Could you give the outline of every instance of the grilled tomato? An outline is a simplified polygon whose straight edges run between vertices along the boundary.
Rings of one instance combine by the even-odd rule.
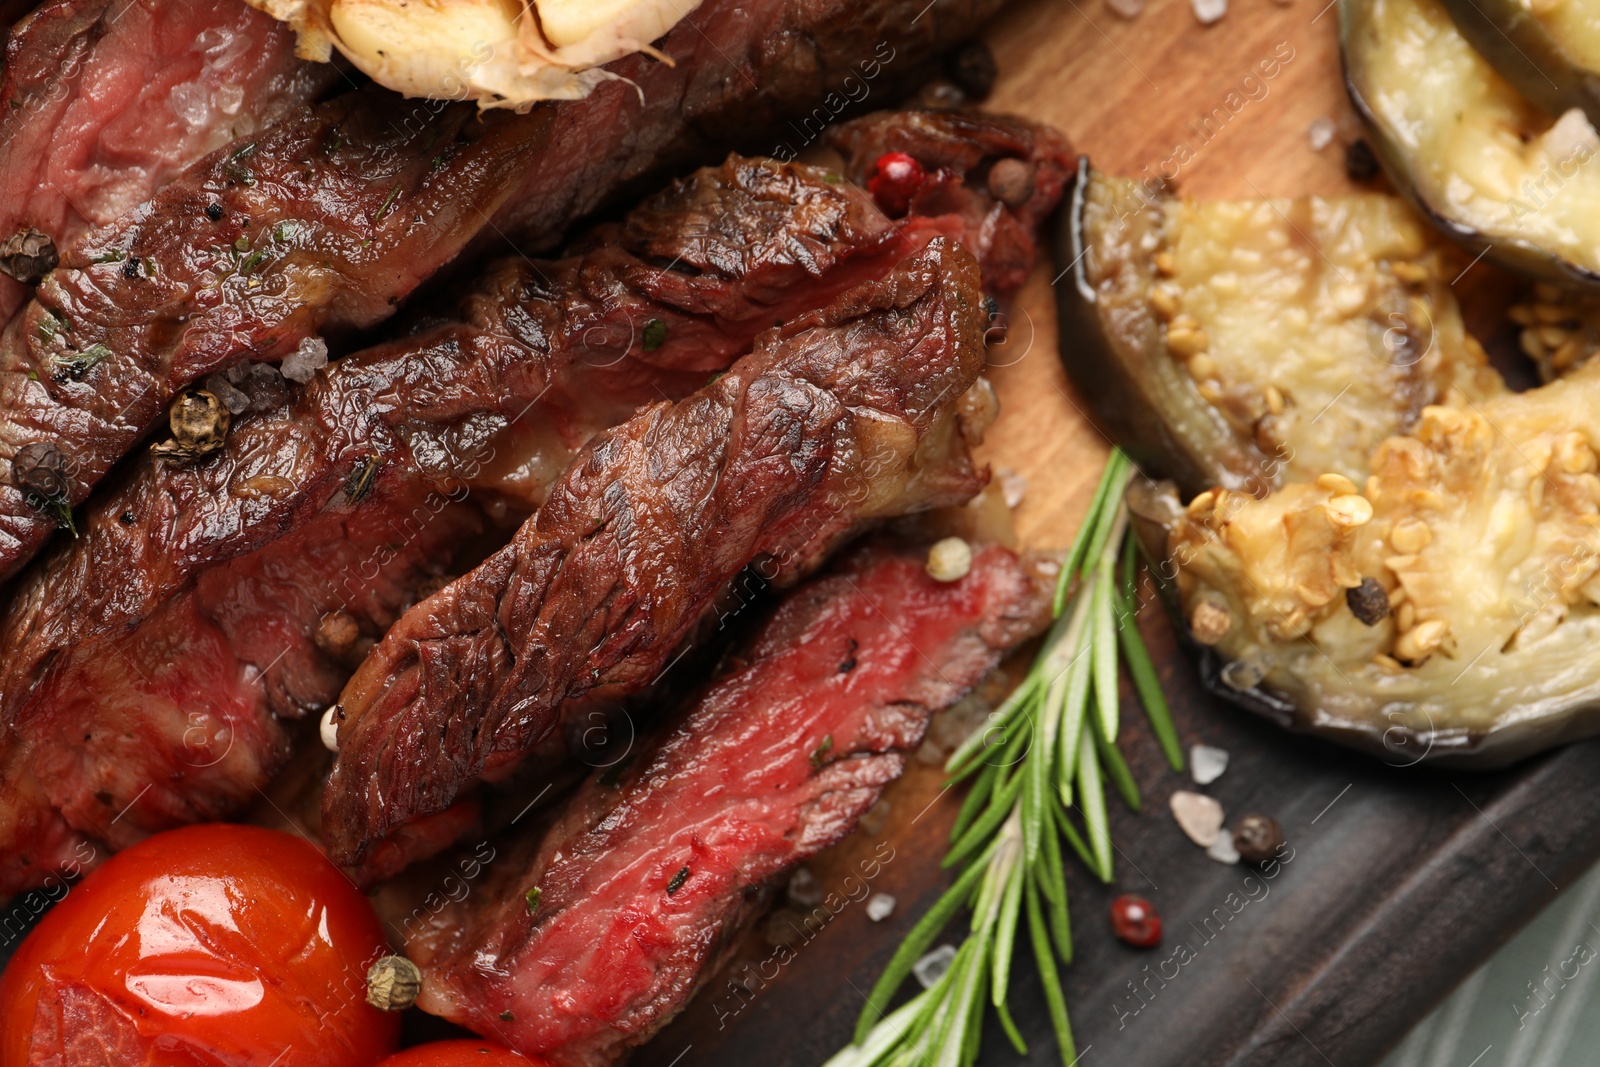
[[[300,838],[260,828],[213,824],[161,833],[114,856],[76,885],[27,937],[0,977],[0,1067],[45,1063],[101,1063],[135,1067],[369,1067],[396,1048],[399,1019],[365,1003],[366,967],[388,950],[378,920],[364,897],[316,848]]]
[[[1071,283],[1057,286],[1063,359],[1109,432],[1148,471],[1172,478],[1189,494],[1217,486],[1256,493],[1330,472],[1363,479],[1371,453],[1386,437],[1409,430],[1424,407],[1453,397],[1480,401],[1505,390],[1481,348],[1465,331],[1448,283],[1460,268],[1445,269],[1455,257],[1399,199],[1382,195],[1202,203],[1170,197],[1164,189],[1103,174],[1080,162],[1074,196],[1057,235],[1057,262],[1072,269]]]
[[[479,1040],[448,1040],[412,1047],[383,1061],[378,1067],[548,1067],[548,1061],[528,1058],[499,1045]]]

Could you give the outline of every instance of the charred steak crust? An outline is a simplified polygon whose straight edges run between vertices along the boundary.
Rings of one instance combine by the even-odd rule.
[[[879,0],[706,0],[666,37],[663,50],[675,60],[673,68],[639,53],[607,67],[628,80],[603,83],[579,106],[560,106],[548,153],[543,154],[503,216],[502,228],[536,250],[554,246],[571,219],[585,216],[673,170],[714,161],[730,148],[789,161],[814,144],[858,101],[888,99],[926,75],[926,63],[966,37],[1005,4],[1001,0]]]
[[[761,559],[778,580],[815,566],[851,527],[864,520],[964,500],[982,485],[956,423],[960,398],[977,380],[985,359],[977,265],[967,252],[939,237],[884,279],[863,284],[828,307],[768,332],[729,372],[683,402],[655,405],[583,447],[540,510],[502,551],[404,616],[357,671],[340,700],[346,716],[323,809],[330,853],[339,863],[357,862],[368,844],[414,816],[444,808],[490,764],[513,763],[551,728],[561,702],[603,684],[638,688],[655,676],[715,595],[747,565]]]
[[[846,157],[846,175],[859,184],[866,185],[879,158],[887,152],[904,152],[920,162],[930,177],[910,199],[911,225],[959,237],[982,264],[985,289],[1005,299],[1018,291],[1033,267],[1040,225],[1059,203],[1067,182],[1076,171],[1076,159],[1065,137],[1049,127],[1014,117],[986,112],[912,110],[875,112],[830,130],[829,142]],[[1010,166],[1021,187],[1013,190],[994,178],[996,166]]]
[[[0,342],[0,576],[10,576],[56,523],[13,482],[10,457],[27,441],[53,440],[70,460],[67,502],[78,503],[113,463],[152,426],[176,391],[197,378],[246,359],[276,360],[292,352],[305,336],[365,327],[391,314],[395,303],[456,253],[506,197],[541,145],[550,113],[479,118],[470,106],[416,107],[412,114],[376,89],[348,94],[274,126],[254,140],[228,146],[196,165],[131,215],[76,242]]]
[[[61,543],[27,571],[0,626],[0,720],[8,726],[0,777],[48,764],[52,782],[26,800],[59,808],[75,830],[119,847],[174,822],[225,816],[279,765],[288,749],[276,720],[318,711],[335,698],[366,643],[382,633],[474,524],[465,491],[498,488],[531,507],[585,438],[660,396],[684,397],[726,366],[776,318],[793,318],[864,279],[883,275],[912,249],[860,190],[813,167],[735,157],[674,184],[558,261],[506,260],[461,299],[456,320],[342,359],[291,399],[271,380],[245,388],[251,401],[215,462],[179,468],[147,455],[91,505],[81,538]],[[4,853],[25,857],[39,841],[0,832]],[[349,631],[346,648],[321,633],[330,614]],[[0,803],[0,828],[24,825]],[[0,871],[0,893],[22,887]]]
[[[633,83],[609,82],[586,100],[535,109],[528,115],[473,118],[470,107],[398,100],[375,89],[358,91],[196,164],[150,204],[64,251],[62,265],[0,347],[0,582],[12,576],[57,526],[63,506],[74,505],[153,424],[177,389],[231,362],[280,359],[311,333],[369,325],[476,235],[482,249],[499,251],[507,233],[535,248],[551,246],[575,219],[662,170],[700,159],[815,106],[819,98],[847,103],[845,80],[897,76],[967,34],[1004,0],[958,0],[929,6],[916,0],[708,0],[661,42],[674,67],[639,54],[614,67]],[[70,490],[60,500],[38,500],[17,487],[11,460],[25,444],[51,441],[69,460]],[[814,140],[838,113],[830,106],[804,144]],[[224,212],[213,224],[205,215],[215,204]]]
[[[953,703],[1049,619],[1045,582],[1022,560],[1002,546],[976,546],[972,570],[956,583],[937,583],[923,571],[928,547],[880,540],[850,552],[828,573],[792,591],[735,660],[742,665],[710,687],[669,732],[640,752],[619,782],[593,777],[579,790],[516,879],[464,904],[441,929],[438,941],[415,941],[408,949],[424,968],[423,1008],[569,1067],[601,1067],[654,1034],[682,1009],[754,910],[749,903],[772,878],[848,834],[920,741],[932,713]],[[538,904],[532,915],[526,901],[536,887]]]

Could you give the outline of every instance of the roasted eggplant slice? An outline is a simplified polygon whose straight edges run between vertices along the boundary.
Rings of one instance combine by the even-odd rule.
[[[1508,310],[1509,317],[1521,327],[1519,336],[1521,349],[1535,364],[1542,380],[1550,381],[1568,374],[1588,363],[1600,349],[1600,292],[1555,286],[1545,282],[1535,283],[1529,296]]]
[[[1455,240],[1503,266],[1552,281],[1600,287],[1600,168],[1586,166],[1600,154],[1600,139],[1581,110],[1572,109],[1554,120],[1525,99],[1469,45],[1438,0],[1340,0],[1340,29],[1348,92],[1371,132],[1372,143],[1392,180]]]
[[[1190,494],[1215,486],[1260,494],[1278,485],[1328,472],[1364,479],[1370,454],[1385,438],[1409,429],[1427,405],[1450,399],[1482,400],[1505,389],[1478,345],[1465,331],[1447,283],[1459,267],[1440,273],[1452,250],[1432,242],[1428,229],[1400,200],[1382,195],[1200,203],[1175,198],[1143,183],[1105,176],[1081,161],[1073,199],[1058,232],[1058,259],[1073,275],[1057,286],[1063,359],[1108,432],[1148,470],[1174,479]]]
[[[1556,116],[1576,107],[1584,111],[1593,124],[1600,124],[1600,4],[1592,0],[1442,0],[1463,37],[1517,90],[1545,112]]]
[[[1359,487],[1337,473],[1284,487],[1263,500],[1224,490],[1200,494],[1183,508],[1171,488],[1139,491],[1130,498],[1146,548],[1160,555],[1189,636],[1205,649],[1205,671],[1217,689],[1290,725],[1377,750],[1400,762],[1427,756],[1498,765],[1600,727],[1600,493],[1596,449],[1600,441],[1600,364],[1548,385],[1461,408],[1429,407],[1412,433],[1386,440],[1373,455],[1371,476]]]

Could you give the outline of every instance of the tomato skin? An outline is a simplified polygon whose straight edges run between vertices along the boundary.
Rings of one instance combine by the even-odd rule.
[[[0,1067],[26,1067],[34,1040],[45,1049],[71,1044],[93,1061],[136,1067],[369,1067],[397,1046],[399,1018],[364,1003],[367,965],[388,950],[379,921],[364,896],[311,843],[288,834],[254,827],[212,824],[163,832],[114,856],[70,890],[27,937],[0,978]]]
[[[531,1059],[492,1042],[462,1039],[442,1041],[412,1047],[385,1060],[377,1067],[550,1067],[547,1060]]]

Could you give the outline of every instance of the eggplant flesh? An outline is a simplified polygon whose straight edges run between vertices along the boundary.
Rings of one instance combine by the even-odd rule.
[[[1082,160],[1072,202],[1057,231],[1058,259],[1073,275],[1057,286],[1063,360],[1103,426],[1146,470],[1173,479],[1190,495],[1213,486],[1263,495],[1276,486],[1330,472],[1363,479],[1370,455],[1385,438],[1409,429],[1430,403],[1480,401],[1505,390],[1480,347],[1465,331],[1447,282],[1461,268],[1402,201],[1383,195],[1199,203],[1174,197],[1158,186],[1103,175]]]
[[[1289,726],[1374,750],[1395,763],[1431,758],[1479,766],[1501,765],[1548,746],[1600,731],[1600,482],[1595,445],[1600,444],[1600,364],[1550,384],[1462,408],[1430,407],[1412,433],[1388,439],[1373,454],[1370,477],[1359,488],[1338,475],[1289,485],[1262,499],[1223,490],[1200,494],[1183,507],[1171,486],[1137,489],[1129,499],[1145,549],[1165,559],[1159,569],[1189,637],[1203,648],[1207,674],[1216,690]]]
[[[1566,375],[1587,364],[1600,350],[1600,292],[1558,287],[1546,282],[1535,283],[1526,299],[1508,309],[1508,316],[1520,326],[1519,339],[1521,349],[1535,364],[1541,379],[1547,382]]]
[[[1547,113],[1557,115],[1576,107],[1584,111],[1593,123],[1600,123],[1600,0],[1442,0],[1463,37],[1519,92]]]
[[[1581,110],[1573,108],[1553,119],[1516,91],[1465,39],[1439,0],[1340,0],[1340,31],[1348,93],[1368,127],[1375,150],[1394,183],[1454,240],[1507,268],[1557,282],[1600,287],[1600,167],[1590,165],[1600,153],[1600,137]]]

